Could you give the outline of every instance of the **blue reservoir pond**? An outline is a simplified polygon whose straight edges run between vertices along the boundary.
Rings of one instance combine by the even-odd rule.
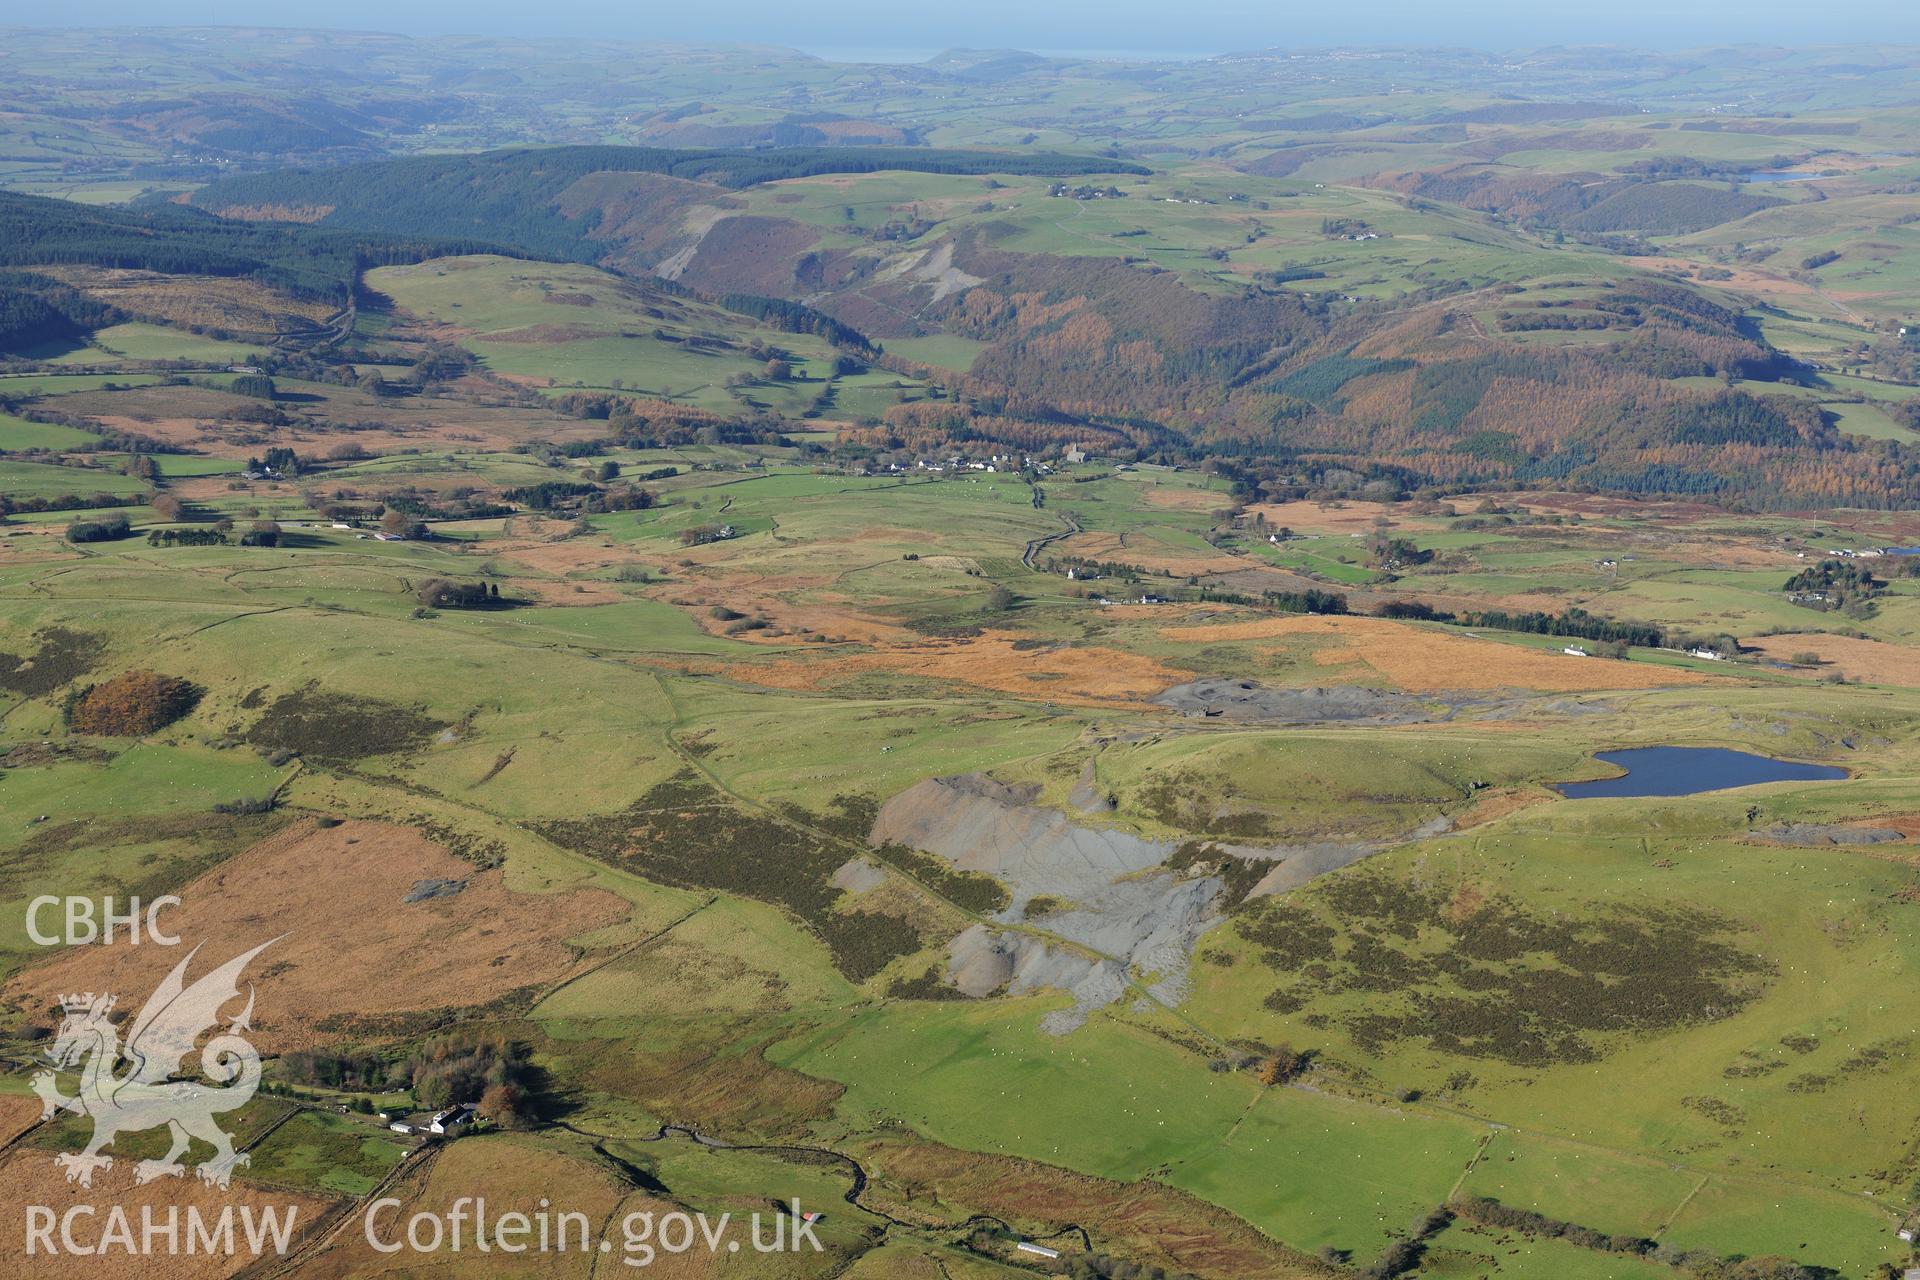
[[[1680,796],[1770,782],[1836,780],[1849,776],[1844,768],[1786,761],[1728,749],[1666,746],[1601,752],[1595,758],[1627,771],[1619,777],[1559,784],[1556,788],[1567,798]]]

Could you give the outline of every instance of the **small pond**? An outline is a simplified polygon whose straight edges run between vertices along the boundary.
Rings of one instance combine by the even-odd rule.
[[[1786,761],[1728,749],[1663,746],[1596,753],[1598,759],[1628,771],[1619,777],[1559,784],[1557,788],[1567,798],[1658,796],[1678,796],[1779,781],[1837,780],[1849,776],[1844,768]]]

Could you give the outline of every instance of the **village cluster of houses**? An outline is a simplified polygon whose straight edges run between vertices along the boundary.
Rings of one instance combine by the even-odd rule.
[[[912,472],[935,473],[955,473],[968,472],[987,473],[1016,472],[1029,468],[1041,475],[1053,474],[1053,467],[1030,456],[1007,454],[996,454],[985,459],[956,455],[941,459],[920,458],[910,466],[895,462],[887,464],[885,471],[892,474],[902,474]],[[1083,461],[1087,455],[1067,456],[1067,462]],[[1078,450],[1070,450],[1069,455],[1076,454]]]
[[[1055,466],[1030,454],[996,453],[985,457],[972,457],[956,454],[941,458],[919,458],[910,465],[894,462],[889,462],[883,470],[888,474],[925,473],[1009,473],[1030,470],[1042,476],[1055,474]],[[1062,451],[1061,460],[1065,465],[1075,465],[1094,460],[1095,454],[1081,445],[1069,445]],[[859,474],[865,475],[873,473],[863,468]],[[1129,466],[1122,464],[1118,469],[1129,470]]]

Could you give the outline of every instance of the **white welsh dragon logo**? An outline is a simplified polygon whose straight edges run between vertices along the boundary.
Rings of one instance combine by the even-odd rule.
[[[112,1167],[113,1157],[99,1154],[118,1134],[168,1126],[173,1143],[164,1158],[137,1163],[136,1184],[185,1173],[180,1158],[195,1137],[214,1147],[215,1157],[196,1167],[203,1182],[226,1189],[234,1169],[248,1162],[213,1118],[242,1106],[255,1094],[261,1075],[260,1055],[240,1033],[248,1031],[254,996],[249,985],[246,1008],[200,1050],[200,1069],[219,1089],[195,1079],[173,1080],[203,1032],[220,1024],[220,1009],[239,996],[238,981],[247,964],[272,942],[246,952],[187,987],[184,976],[198,946],[170,972],[131,1024],[124,1051],[129,1070],[117,1075],[123,1051],[109,1016],[117,997],[90,993],[61,997],[64,1018],[47,1056],[55,1069],[38,1071],[30,1083],[43,1102],[43,1121],[63,1109],[92,1118],[96,1127],[83,1152],[56,1156],[68,1180],[90,1188],[94,1171]],[[80,1071],[79,1092],[71,1097],[60,1094],[55,1071]]]

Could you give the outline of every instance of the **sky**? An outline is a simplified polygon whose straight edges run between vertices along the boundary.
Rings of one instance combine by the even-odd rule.
[[[632,40],[769,43],[822,51],[892,52],[904,57],[950,47],[1016,47],[1038,51],[1189,55],[1281,46],[1446,44],[1501,49],[1548,44],[1613,44],[1655,49],[1721,43],[1920,42],[1920,6],[1909,0],[1607,0],[1603,3],[1502,0],[1366,0],[1353,4],[1260,0],[959,0],[921,5],[901,0],[599,0],[338,0],[306,5],[262,6],[255,0],[92,0],[82,15],[62,14],[56,25],[276,25],[435,34],[590,37]],[[38,25],[26,0],[0,0],[0,24]]]

